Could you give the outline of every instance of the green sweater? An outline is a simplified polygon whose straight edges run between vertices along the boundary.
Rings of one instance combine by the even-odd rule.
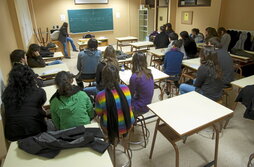
[[[78,126],[81,125],[89,124],[90,122],[90,118],[94,117],[93,107],[91,102],[90,99],[85,92],[81,91],[80,91],[69,97],[61,96],[60,95],[60,100],[56,97],[53,98],[50,103],[50,109],[52,120],[56,128],[60,130]]]

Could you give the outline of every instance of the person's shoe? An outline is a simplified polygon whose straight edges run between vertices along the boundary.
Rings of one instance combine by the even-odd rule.
[[[73,52],[79,52],[79,50],[75,49],[77,50],[73,50]]]
[[[70,59],[72,58],[70,56],[66,56],[63,58]]]

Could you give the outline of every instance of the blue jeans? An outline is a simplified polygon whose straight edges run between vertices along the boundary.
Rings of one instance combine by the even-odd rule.
[[[64,63],[60,60],[56,60],[47,64],[48,66],[57,64],[61,64]]]
[[[183,83],[184,84],[181,84],[179,88],[180,94],[184,94],[192,91],[195,91],[195,86]]]
[[[87,87],[83,89],[88,95],[91,95],[96,96],[99,91],[96,87],[97,86],[92,86],[94,87]]]
[[[72,47],[73,51],[76,51],[77,50],[73,40],[71,37],[67,37],[66,40],[66,42],[61,43],[63,44],[65,57],[69,57],[67,49],[67,42],[70,42]]]
[[[76,51],[77,50],[73,40],[71,37],[68,37],[66,38],[67,42],[70,42],[72,47],[73,51]]]

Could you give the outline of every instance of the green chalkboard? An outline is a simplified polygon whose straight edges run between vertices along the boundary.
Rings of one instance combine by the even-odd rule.
[[[68,15],[70,28],[70,32],[73,33],[89,32],[96,31],[102,31],[113,30],[113,15],[112,8],[105,8],[101,9],[88,9],[72,10],[68,10]]]

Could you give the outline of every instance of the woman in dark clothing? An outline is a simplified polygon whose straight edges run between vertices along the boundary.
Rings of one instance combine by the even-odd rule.
[[[163,48],[167,48],[170,42],[169,43],[169,38],[165,31],[166,31],[165,26],[161,26],[160,29],[161,32],[155,37],[154,44],[156,49]]]
[[[40,54],[40,46],[37,44],[31,44],[29,47],[28,51],[26,55],[27,55],[27,61],[28,65],[32,68],[37,67],[46,67],[44,66],[48,65],[62,64],[62,61],[58,60],[53,61],[47,64],[45,62]]]
[[[68,29],[68,23],[66,22],[64,22],[62,26],[59,31],[60,31],[58,40],[61,42],[64,48],[65,59],[66,58],[70,58],[70,55],[68,55],[67,48],[67,42],[70,42],[72,47],[73,51],[78,52],[78,50],[77,50],[73,40],[70,36],[69,38]]]
[[[184,47],[186,54],[186,55],[188,59],[191,58],[195,58],[197,54],[197,47],[195,42],[189,35],[187,31],[183,31],[180,33],[181,39],[182,37]]]
[[[25,65],[17,64],[12,69],[9,74],[9,78],[7,87],[3,94],[2,100],[4,104],[5,110],[5,136],[9,141],[14,141],[38,134],[47,130],[46,123],[44,119],[46,114],[42,107],[46,100],[46,95],[45,91],[37,86],[35,79],[35,75],[31,68]]]
[[[172,27],[171,23],[168,23],[165,25],[166,29],[166,33],[168,36],[169,38],[169,34],[175,31],[172,29]]]
[[[218,37],[218,34],[215,28],[209,27],[208,26],[205,30],[205,42],[208,42],[209,39],[213,37]]]
[[[200,52],[200,57],[201,65],[198,69],[197,73],[197,77],[193,84],[194,85],[185,84],[181,84],[179,88],[181,94],[187,93],[192,91],[196,91],[205,96],[215,101],[219,100],[221,98],[222,94],[223,85],[222,78],[222,74],[220,66],[219,66],[217,54],[213,46],[205,46]]]

